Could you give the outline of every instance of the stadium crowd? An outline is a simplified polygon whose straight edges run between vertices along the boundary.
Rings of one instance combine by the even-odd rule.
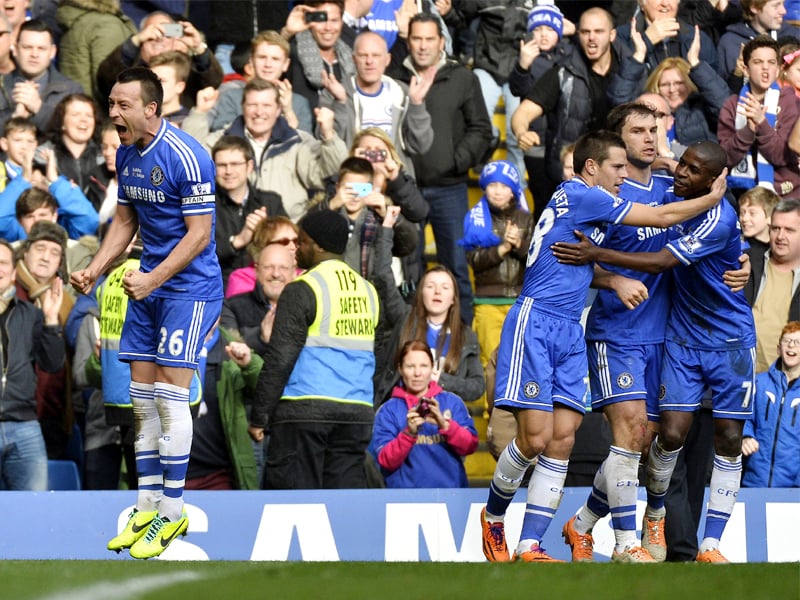
[[[83,295],[68,285],[70,274],[90,265],[116,214],[118,196],[147,192],[120,186],[115,161],[121,129],[108,121],[109,96],[120,73],[131,67],[148,67],[161,83],[160,116],[204,146],[216,166],[214,242],[226,292],[220,319],[204,342],[191,398],[194,426],[185,489],[463,487],[469,485],[463,459],[479,447],[470,407],[489,408],[500,462],[490,493],[483,537],[492,539],[489,560],[509,560],[502,533],[503,499],[509,500],[525,478],[533,489],[575,467],[568,462],[572,448],[600,447],[587,475],[573,482],[593,487],[585,508],[563,529],[576,561],[591,559],[591,525],[611,509],[615,532],[627,531],[614,556],[626,562],[694,559],[703,492],[715,469],[742,475],[742,486],[800,487],[800,0],[7,0],[0,6],[0,490],[46,490],[47,460],[74,460],[85,490],[137,487],[134,416],[128,391],[130,376],[117,357],[128,305],[122,279],[140,266],[141,244],[134,244]],[[725,451],[714,447],[713,405],[723,384],[705,380],[710,389],[679,425],[667,419],[650,458],[658,469],[641,467],[641,479],[667,478],[649,487],[644,549],[631,536],[631,519],[614,510],[630,500],[613,497],[595,470],[628,473],[618,478],[638,484],[640,463],[647,462],[661,389],[648,387],[634,416],[621,409],[627,389],[641,384],[627,369],[613,383],[592,372],[591,393],[570,408],[569,434],[558,448],[528,441],[538,438],[503,411],[521,409],[487,383],[486,371],[504,363],[502,325],[518,317],[515,307],[555,214],[567,209],[564,181],[608,187],[600,173],[606,155],[586,154],[586,134],[614,130],[624,143],[623,184],[616,202],[668,207],[674,176],[716,154],[727,170],[721,201],[733,215],[737,261],[717,273],[719,286],[746,307],[746,318],[703,331],[707,340],[731,337],[752,322],[755,333],[755,389],[748,389],[744,429],[717,430]],[[656,351],[659,369],[671,294],[705,295],[702,283],[687,292],[668,272],[657,278],[595,254],[594,286],[600,289],[586,327],[590,361],[616,360],[606,346],[630,339]],[[594,233],[583,230],[598,248],[667,252],[668,227],[682,228],[698,212],[624,227],[608,215],[597,217]],[[621,229],[650,240],[648,247],[615,243]],[[506,132],[500,132],[491,119],[503,98]],[[664,298],[656,316],[642,316],[642,304]],[[657,525],[666,511],[693,526]],[[532,562],[549,559],[537,546],[519,556]],[[607,420],[595,414],[581,426],[582,411],[594,404]],[[673,265],[695,264],[675,250]],[[570,299],[588,309],[595,295]],[[628,318],[611,323],[611,312],[628,311]],[[686,203],[717,189],[709,183]],[[559,240],[586,250],[579,237]],[[532,399],[547,387],[524,389]]]

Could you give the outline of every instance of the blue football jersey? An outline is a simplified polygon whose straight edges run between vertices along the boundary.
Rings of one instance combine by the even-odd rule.
[[[586,339],[627,344],[663,343],[666,325],[670,309],[671,275],[669,271],[658,274],[652,274],[601,263],[603,269],[642,281],[648,290],[648,299],[632,310],[625,307],[613,290],[600,289],[591,307],[586,326]],[[602,246],[624,252],[660,252],[668,242],[668,230],[663,228],[619,225],[609,225]],[[672,178],[654,174],[646,185],[626,178],[620,189],[619,196],[626,200],[650,206],[660,206],[674,200],[672,192]]]
[[[119,185],[118,203],[135,209],[138,219],[144,248],[140,267],[143,272],[149,272],[166,259],[187,232],[184,217],[209,214],[215,217],[215,166],[208,153],[197,140],[163,120],[160,128],[154,139],[142,150],[135,145],[120,146],[117,153],[116,166]],[[212,224],[210,243],[182,270],[153,292],[156,297],[186,298],[187,292],[195,300],[215,300],[223,297],[222,277],[217,257]]]
[[[722,351],[753,347],[755,343],[755,331],[752,312],[742,291],[734,293],[723,283],[723,272],[740,268],[738,259],[741,254],[741,232],[736,212],[730,204],[723,199],[716,207],[671,229],[670,240],[666,247],[682,263],[673,269],[675,292],[666,334],[668,340],[694,349]]]
[[[528,253],[527,264],[521,295],[532,298],[536,301],[559,311],[568,317],[579,317],[584,305],[593,274],[593,265],[576,266],[559,263],[549,249],[556,242],[576,242],[574,230],[579,230],[596,243],[602,243],[608,223],[619,223],[631,209],[631,203],[615,196],[601,187],[589,187],[579,176],[559,185],[541,216],[534,230]]]

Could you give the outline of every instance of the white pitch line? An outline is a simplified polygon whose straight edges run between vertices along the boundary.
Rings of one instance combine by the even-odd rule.
[[[201,574],[189,571],[184,571],[173,573],[147,576],[143,576],[115,581],[100,582],[84,587],[75,589],[65,592],[60,592],[42,597],[38,600],[106,600],[111,597],[117,600],[127,600],[139,597],[144,593],[177,583],[197,580],[203,578]]]

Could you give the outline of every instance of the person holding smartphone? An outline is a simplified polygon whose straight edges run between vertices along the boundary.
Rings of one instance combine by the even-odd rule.
[[[434,359],[431,349],[424,341],[410,340],[403,345],[397,355],[397,366],[402,380],[393,388],[391,397],[376,413],[370,450],[378,463],[388,488],[446,488],[469,487],[463,457],[473,453],[478,445],[478,438],[474,423],[464,403],[459,396],[443,390],[434,377]]]
[[[339,170],[336,191],[333,197],[314,206],[311,210],[326,208],[337,211],[347,218],[350,229],[350,233],[343,259],[349,266],[359,272],[363,277],[371,279],[373,275],[375,233],[386,215],[391,202],[382,192],[373,188],[374,169],[371,162],[364,158],[350,157],[343,162]],[[416,226],[404,219],[395,222],[396,242],[392,251],[395,256],[404,257],[412,254],[416,249],[418,235]]]

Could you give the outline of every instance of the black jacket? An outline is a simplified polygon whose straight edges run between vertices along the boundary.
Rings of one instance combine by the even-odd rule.
[[[253,291],[235,295],[224,300],[221,316],[220,326],[231,332],[238,331],[244,342],[256,353],[263,354],[268,344],[261,338],[261,322],[269,309],[271,304],[264,294],[262,286],[257,282]]]
[[[488,148],[492,137],[491,122],[487,113],[478,79],[472,72],[454,61],[448,60],[437,71],[433,84],[425,99],[425,105],[431,117],[434,133],[434,140],[430,149],[423,154],[414,156],[413,161],[417,182],[420,187],[453,185],[466,182],[469,168],[478,163]],[[408,84],[412,73],[406,65],[402,70],[389,75]]]
[[[234,249],[230,241],[231,236],[237,235],[242,229],[249,214],[262,207],[266,208],[269,217],[280,216],[288,216],[282,205],[281,196],[276,193],[258,190],[250,185],[247,199],[243,207],[232,200],[226,191],[218,187],[216,194],[216,214],[215,237],[218,258],[225,282],[233,270],[251,265],[252,260],[246,248]]]
[[[65,361],[65,346],[60,325],[51,326],[45,325],[42,311],[29,302],[14,298],[5,312],[0,317],[0,336],[2,340],[0,347],[0,371],[4,374],[0,383],[0,421],[28,421],[36,419],[36,395],[37,380],[34,367],[38,366],[45,372],[54,373],[63,368]]]

